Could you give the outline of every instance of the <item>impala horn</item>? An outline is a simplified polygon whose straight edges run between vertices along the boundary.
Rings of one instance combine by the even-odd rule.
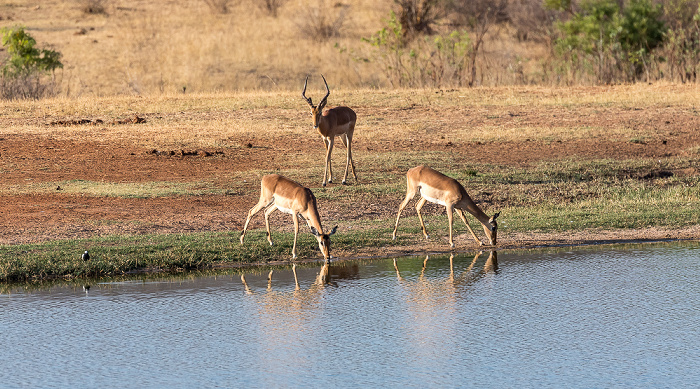
[[[306,79],[302,93],[302,96],[313,109],[314,107],[311,98],[307,98],[305,95],[305,93],[307,86],[309,76],[307,75]]]
[[[325,77],[322,75],[321,75],[323,79],[327,92],[325,96],[324,96],[319,104],[319,107],[323,107],[325,106],[327,102],[327,98],[328,98],[330,94],[330,90],[326,81]]]

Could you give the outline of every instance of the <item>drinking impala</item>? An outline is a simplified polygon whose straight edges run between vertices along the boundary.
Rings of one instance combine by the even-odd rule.
[[[396,234],[401,213],[411,199],[415,196],[416,192],[420,192],[421,198],[416,205],[416,209],[421,225],[424,236],[428,238],[426,228],[421,213],[421,209],[427,201],[445,206],[447,213],[449,229],[449,245],[454,248],[452,227],[453,221],[453,210],[455,210],[463,221],[474,238],[479,244],[483,245],[469,225],[464,215],[464,209],[474,216],[482,225],[491,245],[496,245],[497,235],[497,224],[496,219],[500,213],[496,213],[490,218],[476,205],[466,192],[463,186],[454,179],[450,178],[435,170],[425,166],[418,166],[408,170],[407,175],[407,190],[405,198],[400,205],[392,237],[396,240]]]
[[[259,201],[249,212],[242,232],[240,236],[240,243],[243,244],[246,231],[252,217],[262,209],[266,208],[264,212],[268,243],[273,246],[269,223],[269,215],[276,210],[291,214],[294,222],[294,241],[292,251],[292,259],[297,258],[296,247],[299,225],[298,214],[302,216],[309,226],[318,243],[326,262],[330,262],[330,236],[336,232],[337,225],[328,234],[324,233],[317,207],[317,201],[310,189],[304,187],[296,182],[277,174],[272,174],[263,177],[261,181],[261,192]]]

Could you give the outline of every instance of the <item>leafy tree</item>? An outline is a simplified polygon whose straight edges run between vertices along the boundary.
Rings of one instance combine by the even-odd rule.
[[[621,48],[626,55],[625,61],[629,64],[628,71],[628,75],[638,80],[647,68],[654,49],[661,45],[664,39],[664,35],[667,29],[665,23],[661,20],[662,14],[661,5],[656,5],[652,4],[651,0],[632,0],[623,11],[620,26],[619,40]]]
[[[64,67],[60,61],[61,54],[57,51],[36,48],[36,40],[21,27],[1,28],[2,44],[6,49],[8,56],[2,61],[0,69],[1,73],[0,84],[2,97],[6,99],[23,98],[32,98],[37,99],[53,91],[54,83],[53,79],[46,84],[43,80],[46,76],[53,73],[56,69]]]
[[[403,27],[396,14],[392,12],[386,21],[387,25],[369,38],[362,39],[373,47],[373,54],[366,60],[378,63],[392,86],[413,87],[429,87],[462,86],[469,83],[469,76],[473,77],[471,70],[473,44],[467,31],[454,31],[443,34],[437,34],[408,42],[403,39]]]
[[[573,72],[591,72],[595,74],[599,82],[610,83],[617,80],[632,81],[640,79],[643,74],[647,73],[656,48],[663,43],[666,27],[661,18],[662,14],[661,7],[653,4],[650,0],[631,0],[625,8],[621,10],[616,0],[589,0],[580,4],[580,10],[573,12],[570,20],[557,24],[561,35],[556,44],[558,54]],[[555,6],[571,9],[571,2],[548,1]]]
[[[3,75],[18,76],[39,72],[51,72],[58,68],[64,67],[60,60],[61,53],[51,50],[40,50],[36,48],[36,40],[25,31],[23,27],[15,27],[13,28],[4,28],[0,31],[2,34],[2,45],[6,48],[7,52],[10,56],[2,68]]]

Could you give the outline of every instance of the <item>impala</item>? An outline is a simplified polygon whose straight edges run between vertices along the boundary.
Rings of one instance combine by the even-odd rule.
[[[276,210],[291,214],[294,222],[294,242],[292,250],[292,259],[296,258],[296,246],[299,227],[298,213],[304,218],[318,241],[319,247],[326,261],[330,262],[330,236],[336,232],[337,226],[332,229],[330,233],[325,234],[322,227],[317,207],[317,201],[310,189],[304,187],[296,182],[276,174],[263,176],[261,183],[261,192],[259,201],[249,212],[242,232],[240,236],[240,243],[243,244],[246,231],[251,218],[262,209],[266,207],[264,214],[269,245],[273,245],[269,222],[269,215]]]
[[[483,245],[469,225],[463,211],[465,210],[472,214],[482,225],[491,245],[496,245],[497,235],[497,224],[496,219],[500,213],[496,213],[490,218],[476,205],[466,192],[463,186],[454,179],[448,177],[437,171],[425,166],[417,166],[407,171],[407,188],[406,197],[400,205],[392,238],[396,240],[396,234],[401,213],[408,203],[415,195],[417,191],[421,193],[421,198],[416,205],[416,209],[421,225],[424,236],[428,238],[426,228],[421,213],[421,209],[427,201],[445,206],[447,213],[449,229],[449,245],[454,248],[452,227],[453,221],[453,210],[457,210],[459,215],[476,241],[481,245]]]
[[[325,79],[322,75],[327,92],[318,105],[314,106],[312,99],[305,96],[308,80],[308,75],[301,95],[307,102],[311,108],[314,128],[318,130],[323,140],[326,151],[324,174],[322,185],[326,187],[326,182],[332,183],[332,178],[331,155],[333,149],[335,137],[339,136],[342,142],[347,149],[346,163],[345,172],[343,177],[342,184],[346,184],[349,166],[357,183],[357,177],[354,164],[352,157],[352,146],[351,146],[356,120],[356,113],[348,107],[342,106],[336,107],[323,111],[327,103],[327,99],[330,94],[329,88]]]

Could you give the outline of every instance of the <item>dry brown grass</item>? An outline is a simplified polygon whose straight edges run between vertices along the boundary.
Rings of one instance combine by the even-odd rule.
[[[27,0],[14,0],[0,5],[0,27],[18,24],[24,25],[40,44],[62,52],[65,68],[59,73],[63,96],[98,96],[191,93],[248,90],[299,90],[307,74],[324,74],[334,90],[389,86],[378,64],[353,60],[351,55],[366,56],[371,48],[360,40],[380,30],[394,3],[390,0],[303,1],[290,0],[283,3],[276,18],[251,0],[230,2],[229,13],[214,13],[203,0],[164,2],[113,0],[102,2],[104,13],[85,13],[83,0],[47,0],[39,3]],[[515,32],[504,28],[495,28],[490,38],[486,55],[480,58],[480,76],[486,85],[515,81],[525,72],[529,79],[537,79],[544,52],[542,46],[534,43],[517,43]],[[340,34],[323,41],[308,39],[311,34],[298,30],[312,17],[315,8],[325,10],[332,22],[341,11],[345,14]]]
[[[373,78],[371,67],[354,62],[334,46],[362,45],[360,38],[379,29],[382,17],[388,14],[391,1],[351,0],[348,4],[343,33],[329,41],[320,43],[305,38],[298,28],[298,21],[306,17],[309,3],[295,0],[284,3],[275,19],[249,0],[233,4],[228,14],[213,14],[203,0],[190,0],[174,2],[124,1],[113,0],[108,3],[104,14],[83,13],[80,1],[45,0],[38,6],[32,1],[17,0],[0,6],[0,26],[20,24],[25,26],[41,45],[49,45],[62,53],[65,68],[62,72],[64,93],[72,96],[89,95],[140,94],[188,92],[253,89],[285,90],[301,88],[305,74],[323,72],[334,86],[353,87]],[[329,12],[335,12],[334,2],[326,1]]]

